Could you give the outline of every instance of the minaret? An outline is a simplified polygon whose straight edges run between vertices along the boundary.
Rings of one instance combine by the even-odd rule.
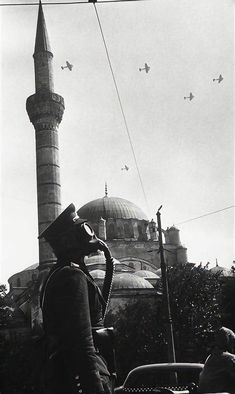
[[[35,87],[36,93],[27,98],[26,109],[30,119],[35,129],[36,143],[37,190],[38,218],[38,229],[39,235],[61,212],[61,194],[60,175],[59,156],[58,133],[58,127],[62,119],[64,108],[64,98],[54,92],[52,63],[53,55],[50,48],[46,26],[41,1],[40,1],[39,6],[35,46],[33,57],[34,58],[35,78]],[[39,268],[42,269],[48,267],[57,260],[49,245],[43,239],[39,241]]]

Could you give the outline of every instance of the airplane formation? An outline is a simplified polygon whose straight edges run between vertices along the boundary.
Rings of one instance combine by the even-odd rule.
[[[140,72],[143,71],[145,71],[147,74],[150,70],[150,66],[146,63],[145,62],[144,67],[141,68],[140,66],[139,70]],[[65,66],[61,66],[61,68],[63,71],[66,67],[67,68],[71,71],[72,71],[73,65],[67,61]],[[184,96],[184,100],[188,99],[190,102],[195,97],[191,91],[189,94],[189,96]],[[218,81],[216,82],[221,83],[223,80],[224,79],[222,75],[220,74],[218,78],[213,78],[213,82]],[[125,164],[124,168],[121,168],[121,170],[125,170],[128,171],[129,169]],[[92,2],[94,1],[96,0],[92,0]]]
[[[223,80],[224,79],[221,74],[220,74],[218,78],[214,78],[213,81],[213,82],[218,81],[218,83],[221,83]],[[191,93],[193,92],[191,92],[190,91],[189,96],[185,96],[184,99],[186,99],[184,100],[189,99],[190,102],[195,96]]]
[[[145,63],[143,68],[139,68],[139,71],[145,71],[147,74],[150,70],[150,65],[149,67],[147,63]],[[72,71],[73,65],[67,61],[66,62],[66,66],[61,66],[61,68],[63,71],[66,67],[67,68],[71,71]],[[191,91],[189,94],[189,96],[184,96],[184,100],[188,99],[190,102],[195,97],[192,93]],[[220,74],[218,78],[213,78],[213,82],[218,81],[216,82],[221,83],[223,80],[224,79],[221,74]],[[126,165],[123,165],[125,166],[120,169],[123,171],[128,171],[129,169],[130,168]]]

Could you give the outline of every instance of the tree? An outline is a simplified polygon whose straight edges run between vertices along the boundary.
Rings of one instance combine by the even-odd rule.
[[[44,364],[46,351],[44,338],[35,338],[34,333],[28,326],[28,322],[20,308],[9,306],[5,296],[6,296],[6,285],[0,285],[0,361],[0,392],[6,394],[25,394],[29,393],[42,394],[43,390],[41,384],[41,374]],[[27,333],[21,331],[22,327],[26,328]],[[19,333],[17,332],[19,328]]]
[[[41,382],[43,368],[45,361],[44,355],[45,353],[45,344],[36,341],[32,337],[25,340],[5,341],[4,340],[0,354],[1,355],[0,374],[0,392],[6,394],[30,394],[28,393],[42,394],[44,391],[42,387],[42,380]]]
[[[11,322],[13,315],[13,308],[10,307],[7,303],[5,299],[6,294],[7,290],[6,286],[4,284],[0,284],[0,328],[3,328],[7,326]]]
[[[163,333],[162,321],[159,318],[161,309],[161,305],[158,304],[154,305],[147,300],[138,300],[123,307],[119,308],[118,312],[114,315],[109,311],[106,321],[106,325],[114,324],[115,332],[115,341],[117,368],[119,383],[121,384],[129,371],[138,365],[166,361],[168,360],[162,357],[162,355],[166,354],[166,342]]]
[[[2,284],[0,284],[0,307],[4,305],[5,305],[5,303],[4,299],[6,295],[7,290],[6,285]]]
[[[234,331],[235,333],[235,313],[234,315],[235,307],[235,276],[227,278],[223,278],[222,283],[222,316],[224,325],[228,327]]]
[[[203,362],[207,354],[207,350],[210,333],[220,322],[221,318],[221,294],[220,273],[213,274],[208,269],[201,267],[196,267],[189,264],[168,268],[168,275],[171,306],[176,350],[176,358],[181,361],[199,361]]]
[[[176,361],[183,362],[189,361],[200,362],[204,361],[208,353],[208,343],[210,332],[218,323],[220,319],[220,283],[218,274],[213,274],[205,268],[197,267],[187,264],[188,265],[176,266],[168,269],[168,274],[172,316],[176,351]],[[116,333],[116,346],[118,371],[121,381],[133,367],[143,364],[161,362],[167,362],[167,347],[164,323],[165,323],[162,303],[156,305],[150,304],[146,301],[140,299],[137,301],[128,305],[123,309],[119,309],[117,315],[113,316],[110,313],[108,317],[109,322],[113,322]]]

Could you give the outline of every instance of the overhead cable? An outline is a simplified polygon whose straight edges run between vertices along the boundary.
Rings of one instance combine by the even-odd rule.
[[[222,209],[210,212],[206,214],[201,215],[197,217],[193,218],[180,222],[176,223],[176,225],[178,225],[186,223],[201,218],[215,214],[219,212],[221,212],[232,208],[235,207],[235,205],[231,205],[231,206],[226,207]]]
[[[70,1],[66,2],[52,2],[42,3],[43,6],[50,5],[65,5],[84,4],[90,4],[90,2],[86,1]],[[112,3],[129,2],[134,2],[147,1],[149,0],[100,0],[96,2],[100,4]],[[38,6],[38,3],[0,3],[0,6]]]
[[[104,35],[97,9],[95,2],[94,4],[93,2],[99,26],[103,41],[108,61],[112,76],[114,84],[118,99],[126,130],[128,138],[132,152],[134,159],[139,179],[144,197],[146,204],[148,211],[149,207],[145,191],[138,164],[137,160],[132,141],[130,134],[130,133],[122,103],[121,98],[116,80],[111,61],[109,53]]]

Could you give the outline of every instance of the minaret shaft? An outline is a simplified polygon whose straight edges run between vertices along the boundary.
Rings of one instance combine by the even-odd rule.
[[[40,52],[38,53],[33,55],[34,57],[35,80],[35,88],[36,92],[38,92],[43,89],[47,89],[52,92],[54,91],[53,75],[52,64],[53,55],[49,52]]]
[[[30,120],[33,124],[35,129],[36,145],[37,188],[38,220],[38,229],[39,235],[61,212],[61,192],[60,177],[59,154],[58,127],[62,119],[64,108],[64,102],[63,98],[54,92],[52,62],[53,56],[50,49],[47,31],[41,3],[40,1],[39,7],[36,38],[35,43],[34,59],[35,73],[35,87],[36,93],[28,98],[26,103],[26,107]],[[39,266],[41,269],[55,262],[56,258],[49,244],[42,239],[39,242]]]

